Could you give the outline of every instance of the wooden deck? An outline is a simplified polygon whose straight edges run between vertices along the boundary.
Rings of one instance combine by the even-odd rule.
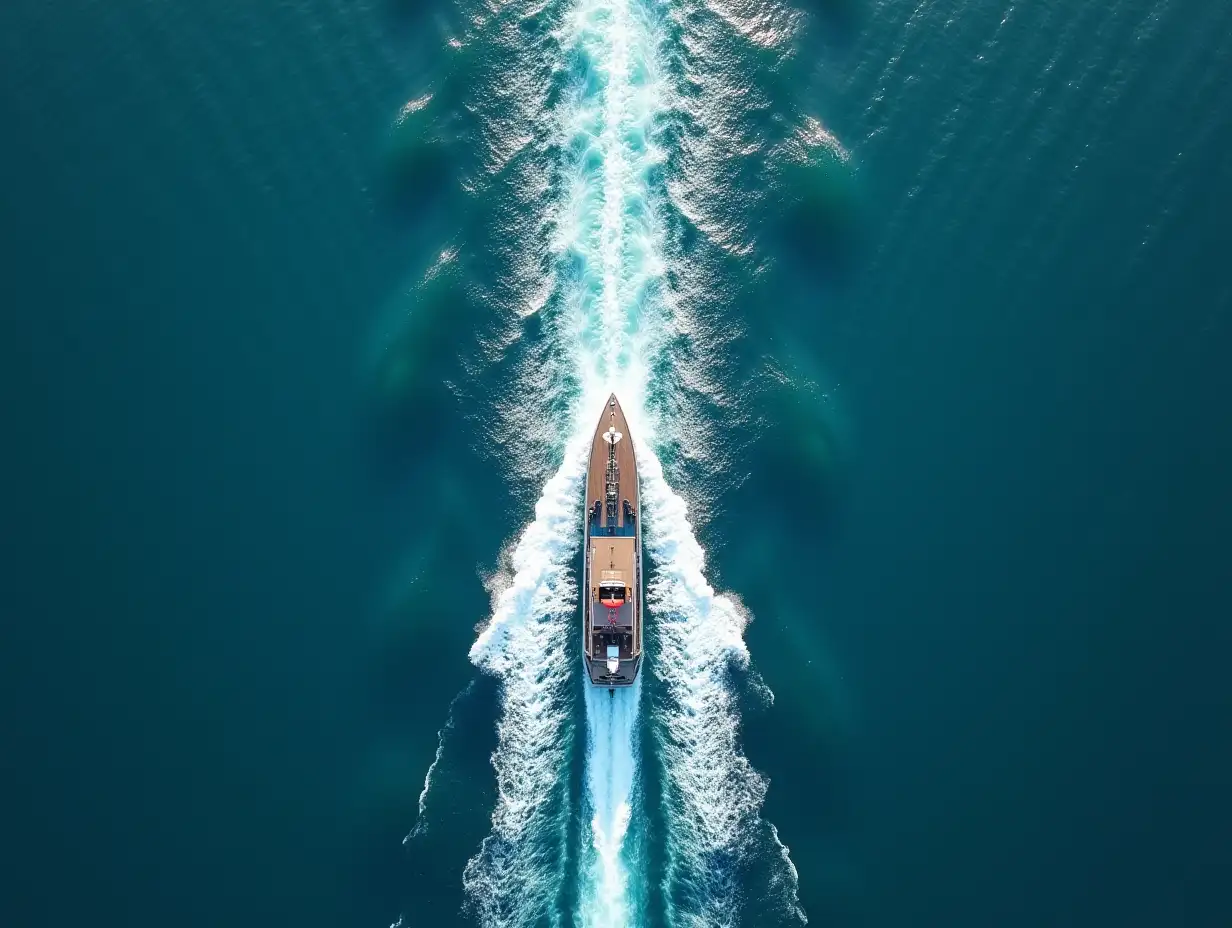
[[[590,554],[592,566],[590,579],[590,600],[594,627],[605,627],[609,625],[608,610],[599,603],[598,585],[604,571],[617,571],[629,592],[626,601],[629,605],[617,610],[617,625],[632,628],[640,605],[639,596],[640,591],[636,590],[636,551],[633,537],[622,537],[592,536],[590,540]]]
[[[602,659],[608,645],[617,645],[623,662],[636,658],[642,651],[642,610],[637,521],[640,517],[640,499],[634,443],[625,417],[613,393],[605,407],[596,428],[589,459],[586,484],[586,519],[589,526],[587,611],[585,642],[587,656]],[[618,472],[618,502],[615,524],[609,526],[606,509],[606,476],[610,446],[602,436],[612,426],[623,436],[614,448]],[[611,612],[598,601],[599,580],[615,576],[610,571],[617,571],[627,587],[627,607]],[[599,503],[600,516],[596,521],[591,514]],[[632,519],[627,519],[626,500]],[[608,535],[609,527],[616,530]]]
[[[620,496],[621,500],[627,499],[636,514],[639,507],[639,496],[635,453],[627,422],[614,393],[605,406],[594,436],[589,461],[586,492],[586,504],[589,510],[595,502],[604,500],[605,478],[608,459],[608,445],[601,436],[611,425],[624,436],[616,445],[616,459],[619,470]],[[623,504],[618,509],[618,527],[624,527]],[[601,516],[601,526],[607,528],[606,511]]]

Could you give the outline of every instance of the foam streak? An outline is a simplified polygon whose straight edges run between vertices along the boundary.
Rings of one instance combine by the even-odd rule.
[[[704,577],[704,552],[692,532],[684,500],[668,486],[656,456],[643,453],[640,465],[648,551],[655,568],[648,598],[654,613],[658,647],[651,670],[662,684],[663,696],[655,714],[655,729],[664,772],[663,811],[668,833],[668,866],[663,885],[670,900],[669,916],[674,924],[692,926],[729,926],[739,922],[738,865],[762,832],[757,818],[768,785],[739,749],[740,718],[730,671],[747,665],[749,657],[742,635],[748,617],[732,598],[716,593]],[[784,862],[779,903],[787,916],[805,921],[798,903],[795,870],[775,834],[775,845]]]
[[[434,758],[426,772],[423,786],[418,799],[417,819],[413,827],[403,840],[403,845],[415,837],[427,832],[426,806],[433,776],[442,758],[447,737],[454,727],[454,712],[458,702],[468,695],[474,687],[473,679],[454,698],[450,704],[445,725],[438,731],[438,744]]]
[[[498,725],[498,746],[491,759],[497,775],[498,798],[492,817],[492,831],[464,871],[464,885],[482,923],[489,928],[507,928],[559,921],[554,903],[560,890],[564,827],[568,820],[568,797],[563,787],[572,736],[569,714],[569,682],[577,661],[569,631],[577,593],[566,563],[577,548],[577,528],[581,520],[580,483],[586,436],[569,443],[562,467],[548,482],[536,506],[534,521],[525,529],[512,552],[513,580],[496,595],[492,619],[479,635],[470,652],[472,661],[501,679],[501,715]]]
[[[592,816],[590,824],[590,858],[586,866],[584,893],[581,899],[580,924],[586,928],[622,928],[635,923],[631,900],[625,841],[634,808],[634,797],[637,775],[637,753],[636,737],[641,687],[639,682],[632,687],[612,692],[588,686],[586,694],[588,731],[587,758],[587,802]]]
[[[704,577],[704,554],[689,524],[684,500],[669,487],[655,452],[676,439],[674,422],[656,435],[655,410],[673,407],[672,386],[655,376],[661,371],[705,381],[673,362],[668,347],[687,325],[666,282],[669,260],[663,224],[668,213],[689,214],[661,175],[656,130],[678,102],[660,71],[667,12],[651,0],[573,0],[552,33],[550,70],[561,83],[555,115],[560,163],[548,222],[552,231],[548,273],[556,289],[549,298],[536,298],[559,349],[551,369],[527,371],[527,394],[576,390],[562,468],[549,480],[513,555],[514,579],[495,600],[492,619],[471,648],[471,660],[503,681],[499,741],[493,760],[499,793],[490,835],[466,870],[465,883],[485,928],[557,924],[569,800],[562,780],[572,751],[571,693],[577,670],[577,586],[566,560],[576,551],[581,527],[581,484],[591,434],[608,393],[618,393],[638,445],[645,549],[653,567],[646,606],[655,644],[645,666],[653,680],[612,694],[586,685],[586,750],[583,804],[587,818],[579,863],[577,924],[583,928],[628,928],[639,923],[642,888],[661,875],[642,872],[632,826],[642,813],[638,764],[643,684],[655,714],[645,733],[662,766],[667,869],[661,880],[668,922],[692,928],[731,926],[739,921],[738,867],[743,855],[769,828],[757,818],[767,785],[740,751],[737,698],[729,671],[749,661],[742,635],[747,618],[733,598],[715,593]],[[776,838],[773,853],[783,858],[783,905],[799,918],[794,868]],[[697,279],[682,259],[673,266],[677,278]],[[769,27],[757,19],[748,28],[759,36]],[[690,194],[686,180],[676,182],[675,191]],[[720,95],[706,102],[723,107]]]

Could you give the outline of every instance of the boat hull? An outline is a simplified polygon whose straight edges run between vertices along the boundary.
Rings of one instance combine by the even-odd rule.
[[[590,684],[613,689],[634,684],[642,667],[643,606],[640,497],[636,458],[627,422],[614,394],[608,400],[595,433],[587,469],[583,556],[583,657]]]

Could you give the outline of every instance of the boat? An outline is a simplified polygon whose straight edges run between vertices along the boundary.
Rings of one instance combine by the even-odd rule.
[[[612,690],[635,683],[642,661],[641,522],[639,508],[639,487],[636,457],[627,422],[614,393],[608,399],[593,438],[587,471],[584,528],[584,657],[590,684]]]

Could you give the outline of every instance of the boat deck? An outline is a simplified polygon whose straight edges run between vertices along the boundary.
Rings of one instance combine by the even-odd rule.
[[[595,630],[591,640],[592,652],[596,659],[604,659],[607,655],[607,646],[616,645],[619,649],[619,657],[622,661],[634,658],[632,635],[631,629],[620,633],[610,630]]]
[[[633,443],[623,411],[613,395],[604,407],[592,444],[587,471],[585,504],[588,541],[586,553],[586,593],[585,652],[595,664],[591,665],[592,683],[606,685],[628,685],[636,676],[642,648],[642,615],[639,539],[639,483]],[[613,450],[617,472],[617,490],[611,513],[606,492],[609,452]],[[621,603],[610,608],[600,600],[600,585],[619,581],[625,588],[622,602],[619,595],[609,597],[610,601]],[[621,671],[611,676],[602,676],[602,661],[608,660],[608,647],[616,647],[622,664]],[[603,436],[613,429],[621,435],[612,447]]]
[[[602,418],[593,440],[589,461],[586,491],[586,503],[591,523],[591,535],[634,535],[636,531],[634,519],[629,518],[622,500],[628,500],[632,511],[636,515],[640,503],[635,456],[627,422],[620,405],[611,406],[605,405]],[[610,526],[603,506],[606,468],[608,459],[608,445],[601,435],[611,425],[624,436],[616,445],[616,461],[619,469],[622,503],[618,508],[616,524]],[[600,511],[595,519],[594,504],[600,501]]]

